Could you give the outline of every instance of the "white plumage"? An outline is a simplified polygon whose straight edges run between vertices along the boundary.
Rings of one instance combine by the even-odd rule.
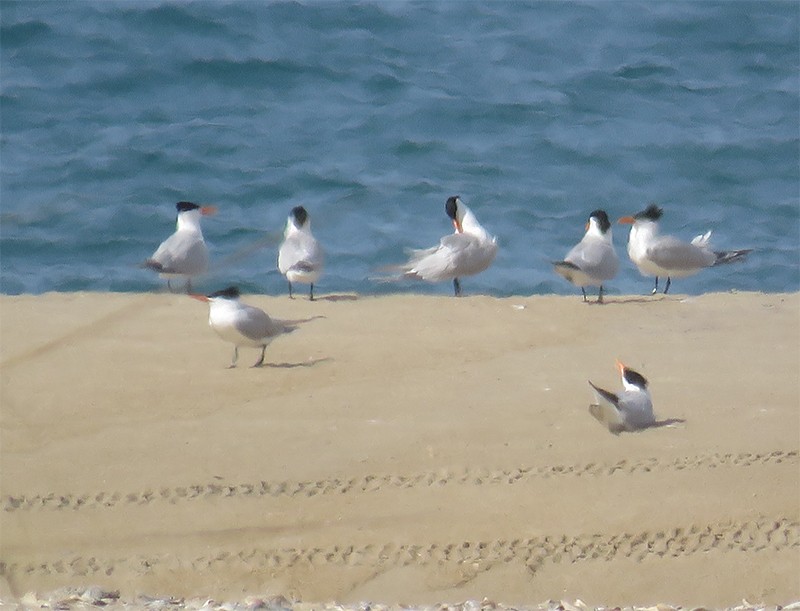
[[[270,318],[264,311],[259,308],[242,303],[239,298],[239,290],[235,287],[229,287],[206,296],[193,295],[195,298],[209,303],[209,324],[221,339],[234,344],[234,353],[230,367],[235,367],[238,359],[238,347],[243,346],[261,348],[261,355],[253,367],[259,367],[263,364],[266,347],[276,338],[295,329],[281,321]]]
[[[191,291],[191,277],[206,273],[209,266],[209,258],[208,249],[203,236],[201,226],[201,216],[215,214],[216,210],[213,206],[199,206],[191,202],[182,201],[176,204],[177,214],[176,231],[162,243],[149,259],[144,262],[143,266],[158,272],[162,278],[166,276],[170,290],[171,286],[170,279],[177,277],[184,278],[186,282],[186,290]]]
[[[498,249],[496,238],[490,235],[480,224],[475,216],[457,195],[447,199],[445,209],[454,224],[455,232],[442,238],[439,245],[426,249],[412,250],[408,261],[404,264],[390,268],[407,278],[417,278],[431,282],[453,280],[455,295],[461,296],[460,278],[480,273],[489,267],[495,258]]]
[[[287,279],[289,287],[289,294],[292,298],[292,283],[310,283],[309,299],[313,300],[314,283],[318,281],[323,271],[324,255],[322,248],[311,232],[311,223],[307,212],[303,206],[293,208],[287,220],[283,241],[280,247],[277,262],[278,269]]]
[[[710,247],[710,231],[696,237],[689,243],[672,236],[660,234],[658,222],[663,213],[662,209],[654,205],[650,205],[644,210],[631,217],[623,217],[617,222],[632,224],[627,249],[629,256],[643,276],[655,276],[654,295],[658,289],[658,276],[667,276],[664,294],[668,292],[673,277],[680,278],[692,275],[705,268],[742,260],[752,249],[729,251],[713,251]]]
[[[603,424],[614,434],[624,431],[631,431],[652,426],[655,422],[652,400],[648,388],[648,382],[642,375],[617,361],[617,366],[620,373],[623,386],[623,391],[618,394],[603,389],[588,381],[595,393],[596,403],[590,405],[589,410],[590,414]]]
[[[584,300],[587,301],[585,286],[599,286],[598,302],[603,303],[603,283],[615,277],[619,267],[618,257],[614,249],[611,226],[606,212],[602,210],[596,210],[591,213],[586,226],[586,233],[580,242],[570,250],[564,260],[553,263],[556,272],[573,284],[581,288]]]

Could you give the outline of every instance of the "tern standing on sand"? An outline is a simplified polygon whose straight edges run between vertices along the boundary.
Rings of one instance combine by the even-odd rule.
[[[585,302],[587,298],[584,286],[599,286],[598,303],[603,303],[603,282],[614,278],[619,268],[619,260],[613,246],[611,225],[605,210],[595,210],[590,215],[586,225],[586,233],[580,242],[571,249],[563,261],[554,262],[555,271],[573,284],[581,288]]]
[[[475,216],[461,200],[459,196],[452,196],[446,201],[445,210],[448,217],[452,220],[455,232],[442,238],[439,245],[431,248],[411,251],[411,255],[407,263],[389,269],[400,272],[404,278],[417,278],[431,282],[453,280],[455,296],[461,296],[460,277],[474,275],[487,269],[493,261],[498,249],[496,238],[490,235],[480,224]]]
[[[620,373],[624,390],[618,394],[603,389],[588,381],[595,393],[596,402],[589,407],[590,414],[608,428],[610,432],[617,434],[622,431],[631,431],[652,426],[655,422],[651,397],[647,387],[648,383],[644,376],[617,361],[617,367]]]
[[[223,340],[234,344],[234,351],[230,368],[236,367],[239,346],[261,347],[261,357],[252,367],[259,367],[263,365],[266,347],[276,338],[295,329],[281,321],[271,319],[264,311],[256,307],[241,303],[239,290],[234,286],[206,295],[191,295],[196,299],[209,303],[209,325]]]
[[[280,247],[277,262],[278,270],[287,278],[289,289],[289,295],[292,299],[292,283],[310,283],[309,299],[314,300],[313,290],[314,283],[318,281],[323,269],[324,256],[322,248],[312,234],[310,218],[304,206],[298,206],[292,209],[286,224],[283,241]]]
[[[667,276],[664,294],[668,292],[672,277],[680,278],[692,275],[705,268],[742,260],[752,249],[729,251],[712,251],[709,244],[711,231],[697,236],[689,243],[668,235],[660,235],[658,222],[664,211],[656,205],[650,205],[644,210],[632,216],[620,218],[619,223],[632,224],[627,249],[631,259],[643,276],[655,276],[655,283],[652,295],[658,292],[658,276]]]
[[[216,210],[213,206],[200,206],[191,202],[181,201],[176,204],[177,214],[177,224],[176,231],[162,243],[150,258],[144,262],[143,266],[159,272],[160,276],[167,278],[168,287],[171,291],[170,278],[181,277],[186,279],[186,289],[188,293],[191,289],[191,277],[208,272],[209,261],[208,249],[203,236],[200,223],[202,216],[215,214]]]

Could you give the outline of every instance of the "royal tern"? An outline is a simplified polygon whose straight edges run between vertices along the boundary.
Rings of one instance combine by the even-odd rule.
[[[170,279],[174,277],[184,277],[186,281],[186,288],[187,292],[191,290],[191,276],[207,273],[209,260],[208,249],[204,240],[200,224],[201,216],[215,214],[216,208],[212,206],[202,206],[186,201],[176,203],[177,215],[177,224],[176,231],[162,243],[150,258],[144,262],[143,266],[159,272],[160,276],[167,278],[168,287],[171,291]]]
[[[605,210],[595,210],[590,214],[586,227],[586,233],[580,242],[571,249],[563,261],[553,262],[555,271],[573,284],[581,288],[584,301],[588,301],[584,286],[599,286],[598,303],[603,303],[603,282],[612,279],[617,273],[619,266],[619,261],[613,245],[611,225]]]
[[[287,221],[284,234],[284,239],[280,247],[277,262],[277,266],[280,272],[287,278],[290,298],[292,297],[292,282],[310,283],[309,299],[314,300],[313,289],[322,272],[324,259],[322,248],[312,234],[310,218],[305,208],[300,205],[292,209]]]
[[[411,250],[409,261],[399,266],[394,266],[388,269],[400,272],[403,278],[418,278],[432,283],[452,279],[456,297],[461,295],[460,278],[482,272],[489,267],[496,255],[498,248],[496,238],[490,235],[480,224],[475,216],[461,200],[459,196],[451,196],[446,200],[445,211],[452,221],[455,229],[454,233],[441,238],[439,245],[427,249]]]
[[[268,344],[278,336],[293,331],[295,327],[290,326],[281,321],[271,319],[262,309],[241,303],[239,290],[232,286],[208,295],[190,295],[197,300],[209,302],[209,325],[223,340],[234,344],[234,351],[230,368],[235,367],[238,359],[238,350],[239,346],[261,347],[261,356],[252,367],[260,367],[264,361],[265,350]]]
[[[627,249],[630,257],[643,276],[655,276],[655,284],[652,294],[658,293],[658,276],[667,276],[664,294],[668,292],[672,277],[680,278],[692,275],[705,268],[742,260],[752,249],[728,251],[712,251],[709,242],[711,231],[697,236],[689,243],[668,235],[659,235],[658,222],[664,212],[660,207],[651,204],[644,210],[632,216],[620,218],[619,223],[632,224]]]
[[[589,381],[590,386],[594,389],[597,402],[589,406],[589,413],[608,428],[610,432],[617,434],[623,431],[632,431],[654,425],[655,421],[651,397],[647,388],[648,382],[642,375],[617,361],[617,367],[620,373],[624,390],[618,394],[613,393],[598,387]]]

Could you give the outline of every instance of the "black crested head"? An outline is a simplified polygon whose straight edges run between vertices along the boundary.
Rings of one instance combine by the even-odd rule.
[[[301,227],[306,224],[308,218],[308,214],[306,210],[303,206],[295,206],[291,211],[291,215],[295,220],[297,225]]]
[[[456,220],[457,216],[457,203],[459,199],[459,196],[452,196],[447,199],[445,207],[446,213],[450,219]]]
[[[597,219],[598,225],[602,233],[606,233],[611,227],[611,223],[610,222],[607,213],[603,210],[599,209],[594,211],[590,213],[590,218],[594,218]]]
[[[200,206],[191,202],[185,201],[181,201],[176,204],[177,213],[198,209],[201,207]]]
[[[655,204],[650,204],[646,209],[634,215],[634,219],[643,219],[652,221],[656,221],[660,219],[663,214],[663,210]]]
[[[639,373],[629,368],[625,368],[623,375],[625,379],[628,383],[644,389],[646,388],[648,383],[645,377]]]
[[[235,299],[239,297],[240,293],[237,287],[233,286],[230,286],[226,288],[215,292],[208,295],[209,298],[214,298],[219,297],[231,299]]]

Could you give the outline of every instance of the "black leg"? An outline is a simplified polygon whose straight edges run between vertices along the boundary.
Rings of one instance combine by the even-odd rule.
[[[309,297],[310,301],[313,301],[314,299],[313,290],[314,286],[312,282],[310,285],[310,290]]]
[[[671,277],[668,276],[666,284],[664,291],[664,294],[667,294],[671,284]]]
[[[653,295],[657,293],[658,291],[658,276],[656,276],[655,279],[655,285],[653,291],[652,289],[652,293]]]
[[[598,298],[597,302],[601,304],[603,303],[603,287],[601,284],[599,290]]]
[[[583,296],[583,301],[586,302],[587,302],[587,296],[584,287],[581,287],[581,289]]]
[[[453,283],[455,295],[456,297],[460,297],[462,293],[461,288],[460,282],[458,278],[454,278]]]
[[[186,287],[186,291],[187,293],[191,293],[192,287],[191,282],[191,278],[188,278],[187,281]]]
[[[238,346],[235,346],[232,361],[229,367],[230,368],[235,368],[238,358]]]
[[[290,299],[293,299],[292,289],[292,285],[291,281],[287,281],[288,283],[289,295]]]
[[[259,359],[253,366],[254,368],[261,367],[263,364],[265,356],[265,352],[266,346],[262,346],[262,351],[261,355]]]

